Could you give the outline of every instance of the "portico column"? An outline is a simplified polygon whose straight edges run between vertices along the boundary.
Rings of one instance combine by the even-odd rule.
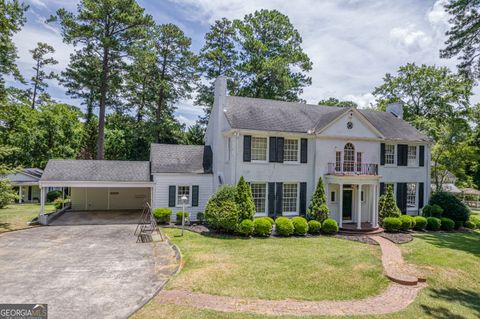
[[[343,224],[343,184],[340,183],[339,186],[339,227],[341,228]]]
[[[372,227],[375,227],[376,209],[376,184],[372,184],[370,188],[371,189],[372,197],[372,214],[371,221]]]
[[[378,227],[379,213],[378,202],[379,204],[379,198],[380,194],[379,193],[379,189],[380,189],[378,184],[375,184],[375,194],[376,198],[375,213],[375,223],[374,227]]]
[[[358,187],[357,205],[357,229],[361,229],[361,198],[362,184],[359,184]]]
[[[19,202],[21,205],[22,201],[22,187],[20,184],[19,189]]]

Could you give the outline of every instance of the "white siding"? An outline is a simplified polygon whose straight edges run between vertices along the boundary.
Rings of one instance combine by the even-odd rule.
[[[190,213],[190,217],[193,221],[197,220],[197,212],[203,212],[206,204],[209,198],[213,193],[213,174],[171,174],[153,174],[153,179],[155,184],[153,202],[153,208],[169,208],[173,210],[172,219],[174,221],[176,217],[175,212],[182,211],[182,207],[169,207],[168,203],[169,189],[169,185],[187,185],[191,186],[195,185],[199,185],[199,203],[198,207],[186,207],[186,211]]]

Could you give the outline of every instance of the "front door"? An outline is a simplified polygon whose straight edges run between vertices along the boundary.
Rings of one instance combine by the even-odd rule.
[[[352,208],[353,194],[353,190],[349,189],[345,189],[347,190],[343,190],[343,201],[342,205],[343,209],[342,215],[344,221],[351,221],[352,219]]]

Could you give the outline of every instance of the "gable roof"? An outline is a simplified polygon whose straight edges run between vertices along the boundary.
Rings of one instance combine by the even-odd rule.
[[[40,181],[103,181],[126,182],[150,182],[149,161],[122,161],[100,160],[49,160]]]
[[[227,96],[224,113],[230,125],[233,129],[243,129],[284,132],[301,133],[320,132],[332,122],[351,109],[350,108],[336,107],[271,100],[232,96]],[[378,111],[358,109],[359,113],[364,116],[366,120],[388,140],[430,141],[430,138],[416,129],[408,123],[390,113]]]
[[[184,145],[162,144],[151,144],[150,158],[151,160],[151,169],[152,173],[186,173],[207,174],[212,172],[212,151],[210,146],[196,145]]]

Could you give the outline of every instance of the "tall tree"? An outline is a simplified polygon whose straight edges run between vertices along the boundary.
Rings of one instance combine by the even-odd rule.
[[[173,24],[166,24],[154,27],[152,34],[152,47],[156,57],[155,62],[156,71],[154,75],[155,104],[154,108],[155,124],[155,139],[157,143],[164,141],[165,137],[162,133],[168,132],[171,128],[171,125],[176,123],[173,114],[175,110],[174,104],[180,100],[190,98],[193,87],[196,83],[198,76],[196,72],[197,64],[197,58],[190,49],[191,39],[185,36],[182,30],[177,26]]]
[[[44,70],[48,66],[58,64],[58,61],[51,57],[47,57],[48,54],[52,54],[55,52],[54,48],[46,43],[38,42],[36,48],[30,51],[30,52],[35,63],[33,67],[34,75],[31,79],[32,89],[31,102],[31,106],[34,110],[37,100],[38,94],[45,91],[48,85],[45,80],[56,78],[56,74],[52,71],[48,73]]]
[[[188,129],[185,133],[185,144],[199,145],[203,145],[204,143],[204,133],[205,129],[204,128],[201,124],[197,123],[188,128]]]
[[[6,95],[5,88],[5,81],[4,76],[9,75],[13,75],[15,79],[23,81],[23,79],[14,61],[18,58],[16,47],[12,39],[14,34],[20,31],[26,21],[25,12],[28,8],[28,6],[16,0],[11,1],[7,0],[0,0],[0,100],[4,99]]]
[[[446,43],[446,47],[440,51],[441,58],[450,58],[457,57],[460,62],[458,65],[460,72],[472,78],[480,79],[480,39],[479,35],[480,29],[480,0],[449,0],[445,5],[445,9],[451,16],[449,21],[450,25],[450,30],[446,32],[447,38]]]
[[[235,68],[238,62],[238,53],[235,44],[235,38],[236,30],[232,22],[225,18],[215,21],[205,36],[205,43],[200,52],[199,59],[199,70],[208,83],[201,83],[197,89],[197,95],[194,104],[203,106],[205,114],[199,121],[202,125],[207,125],[214,98],[214,81],[217,77],[222,75],[229,78],[228,84],[231,90],[235,84],[232,80],[235,74]]]
[[[299,94],[302,93],[304,87],[311,84],[311,78],[305,74],[312,69],[312,63],[301,47],[302,39],[299,33],[293,26],[287,16],[276,10],[261,10],[245,16],[243,20],[236,20],[235,24],[238,29],[238,40],[240,48],[240,62],[237,68],[238,76],[240,80],[237,95],[289,101],[299,101]]]
[[[121,57],[127,55],[130,47],[137,41],[146,35],[146,28],[152,24],[152,17],[144,14],[144,9],[139,6],[135,0],[82,0],[77,8],[77,15],[60,8],[57,12],[57,17],[60,21],[65,42],[79,45],[91,46],[96,54],[100,57],[102,64],[99,94],[100,98],[99,105],[99,123],[97,147],[97,159],[104,159],[105,116],[106,112],[107,96],[111,89],[109,79],[111,70]]]
[[[352,107],[357,108],[358,106],[358,104],[352,101],[340,101],[339,99],[332,97],[330,97],[330,98],[318,101],[318,105],[328,106],[343,107],[351,108]]]

